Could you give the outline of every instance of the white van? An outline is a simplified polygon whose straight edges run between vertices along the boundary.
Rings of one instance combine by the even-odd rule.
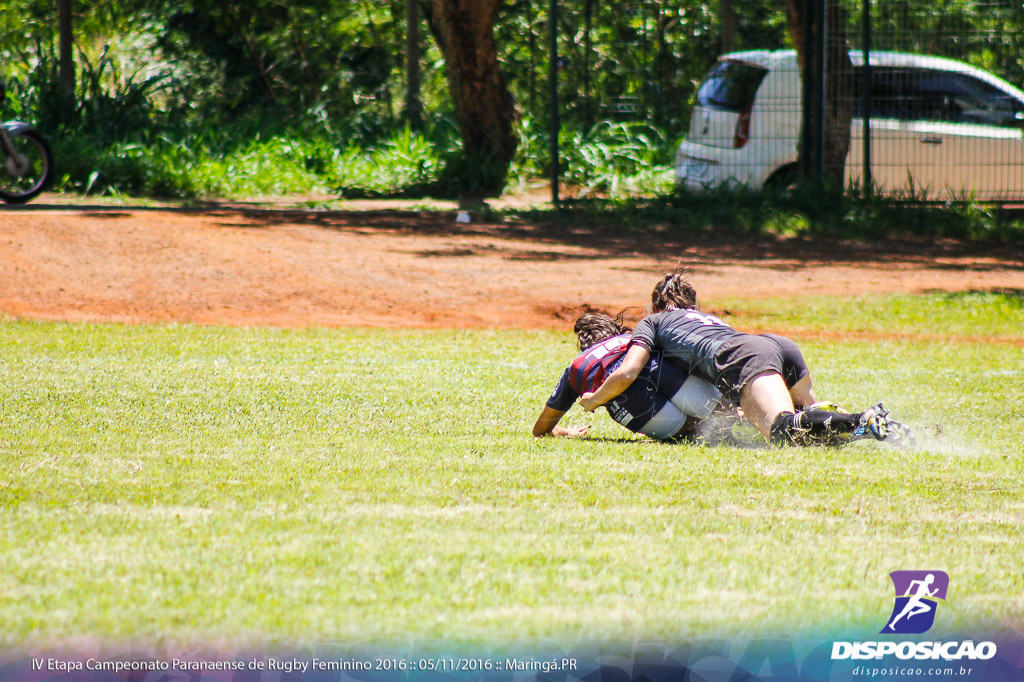
[[[1024,92],[991,74],[961,62],[942,58],[889,52],[871,52],[871,173],[876,191],[932,199],[1024,200]],[[794,50],[737,52],[722,56],[699,88],[688,135],[676,152],[677,181],[692,189],[734,184],[756,188],[774,184],[787,185],[797,174],[797,150],[801,121],[801,79]],[[858,182],[862,174],[863,128],[861,93],[863,53],[850,51],[854,72],[854,115],[846,173],[847,183]]]

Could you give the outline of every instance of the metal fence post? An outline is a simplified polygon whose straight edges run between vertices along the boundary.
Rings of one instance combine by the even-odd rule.
[[[814,49],[813,33],[815,22],[813,5],[808,2],[804,12],[803,23],[803,60],[801,78],[801,113],[802,119],[799,161],[801,177],[805,179],[809,178],[813,170],[813,136],[812,123],[814,119],[813,114],[814,79],[813,68],[815,61],[813,53]]]
[[[557,19],[558,7],[558,0],[550,0],[549,13],[549,41],[550,121],[551,189],[552,202],[556,207],[559,203],[559,174],[560,170],[559,149],[558,139],[560,126],[559,120],[558,81]]]
[[[862,47],[863,51],[862,84],[863,148],[863,165],[862,176],[864,197],[869,197],[872,192],[871,157],[871,132],[870,128],[871,112],[871,67],[870,62],[871,44],[871,0],[862,0]]]
[[[826,85],[827,25],[827,0],[817,0],[815,4],[818,30],[816,38],[816,51],[815,74],[816,86],[814,144],[814,173],[819,177],[824,174],[825,134],[826,129],[825,120],[827,90]]]

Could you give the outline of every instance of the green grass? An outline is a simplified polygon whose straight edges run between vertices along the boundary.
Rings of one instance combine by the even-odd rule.
[[[742,328],[756,327],[812,330],[819,329],[826,332],[855,332],[924,337],[1001,337],[1005,340],[1021,338],[1021,322],[1024,317],[1024,290],[1005,290],[1001,291],[972,291],[934,294],[925,296],[904,295],[866,296],[852,299],[813,296],[752,302],[737,300],[714,301],[714,306],[736,317],[735,325]]]
[[[921,444],[908,452],[862,442],[843,449],[743,450],[666,445],[635,439],[604,416],[570,411],[568,423],[592,423],[591,438],[532,440],[528,431],[573,349],[568,335],[548,332],[295,330],[170,326],[88,326],[12,321],[0,322],[0,644],[27,646],[72,639],[277,642],[407,640],[472,643],[644,636],[671,640],[724,633],[878,631],[892,606],[890,570],[936,568],[951,574],[950,593],[935,627],[944,631],[1017,622],[1023,611],[1024,487],[1019,445],[1024,434],[1024,361],[1019,343],[1024,316],[1014,294],[816,300],[808,308],[786,301],[724,301],[740,328],[764,322],[799,339],[815,375],[819,395],[856,408],[881,398],[919,431]],[[879,331],[900,331],[896,339],[822,338],[806,330],[871,331],[884,319]],[[995,332],[1019,341],[982,344],[975,337]]]

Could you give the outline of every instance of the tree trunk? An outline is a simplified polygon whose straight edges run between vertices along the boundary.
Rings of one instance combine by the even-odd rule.
[[[720,53],[726,53],[734,51],[735,47],[736,19],[733,0],[719,0],[720,45]]]
[[[514,103],[499,68],[493,29],[501,2],[497,0],[430,0],[428,22],[445,58],[445,71],[463,143],[463,155],[461,167],[449,172],[452,179],[466,195],[487,196],[500,193],[504,186],[509,166],[514,156],[518,142],[513,132],[515,112]]]
[[[75,79],[76,81],[73,52],[72,13],[71,0],[57,0],[58,12],[59,47],[59,70],[58,74],[62,85],[67,92],[73,94],[75,90]]]
[[[826,37],[825,110],[823,171],[826,178],[838,188],[843,187],[846,158],[849,150],[854,94],[853,90],[852,63],[849,57],[849,48],[845,30],[845,17],[837,0],[826,0],[827,30]],[[788,22],[794,43],[797,47],[798,57],[802,72],[815,74],[818,57],[816,49],[817,40],[811,39],[812,54],[804,54],[805,34],[805,22],[808,12],[815,12],[816,0],[787,0],[786,5]],[[810,111],[812,116],[803,118],[802,126],[810,126],[811,131],[817,130],[818,126],[813,114],[815,107],[805,107],[805,111]],[[813,149],[804,149],[802,144],[799,153],[802,158],[813,153]],[[820,30],[817,22],[813,22],[812,31]],[[814,138],[802,135],[801,140]]]
[[[417,0],[406,0],[406,90],[405,115],[412,129],[419,129],[422,125],[422,103],[420,91],[421,84],[420,69],[419,34],[419,14]]]

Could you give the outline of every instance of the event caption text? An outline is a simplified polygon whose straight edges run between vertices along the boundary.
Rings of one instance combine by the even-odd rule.
[[[70,660],[54,658],[32,658],[32,670],[63,673],[82,671],[97,671],[117,673],[132,672],[176,671],[204,672],[209,671],[262,671],[288,673],[299,673],[331,671],[465,672],[536,672],[545,673],[577,670],[577,660],[572,658],[536,659],[511,657],[499,658],[421,656],[409,658],[393,657],[343,658],[259,658],[223,660],[199,660],[179,658],[128,660],[107,660],[91,658],[83,660]]]

